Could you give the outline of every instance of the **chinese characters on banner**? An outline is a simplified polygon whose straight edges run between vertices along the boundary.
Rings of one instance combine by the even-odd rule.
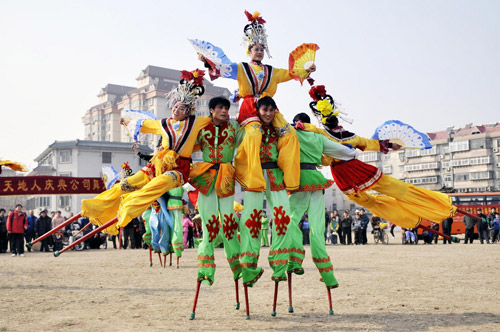
[[[101,178],[66,177],[56,176],[33,176],[31,177],[0,177],[0,196],[17,195],[36,195],[59,194],[83,194],[100,193],[106,190],[105,185]]]

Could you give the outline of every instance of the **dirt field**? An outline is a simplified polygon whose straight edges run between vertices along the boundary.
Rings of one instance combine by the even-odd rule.
[[[196,250],[186,250],[179,270],[174,267],[161,268],[156,257],[153,268],[149,267],[147,250],[92,250],[65,253],[58,258],[41,252],[27,253],[25,258],[0,255],[0,331],[150,331],[160,329],[164,331],[227,331],[231,330],[316,331],[500,331],[500,266],[499,261],[500,245],[463,244],[402,246],[398,236],[389,245],[343,246],[327,246],[341,287],[332,291],[335,315],[328,315],[327,293],[311,260],[310,253],[306,252],[305,275],[294,277],[294,313],[289,315],[286,283],[281,283],[276,317],[271,316],[273,287],[270,269],[267,263],[267,247],[261,251],[260,263],[267,270],[254,288],[249,290],[251,305],[251,320],[245,320],[243,289],[240,284],[241,310],[234,310],[234,286],[222,249],[216,251],[217,272],[214,286],[202,286],[195,320],[189,321],[196,282]]]

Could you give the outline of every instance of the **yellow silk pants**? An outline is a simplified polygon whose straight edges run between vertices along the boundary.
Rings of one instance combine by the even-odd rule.
[[[365,192],[360,192],[348,195],[349,199],[366,208],[376,215],[397,225],[406,228],[414,228],[420,223],[422,218],[439,223],[456,213],[456,207],[452,205],[451,199],[445,194],[418,187],[383,174],[381,178],[370,189],[381,193],[385,195],[372,195]]]

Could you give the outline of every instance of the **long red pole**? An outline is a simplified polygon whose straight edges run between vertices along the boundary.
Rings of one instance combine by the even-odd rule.
[[[201,282],[199,279],[197,282],[197,285],[195,295],[192,312],[190,318],[190,320],[193,320],[195,317],[195,312],[197,304]]]
[[[443,233],[436,230],[430,228],[426,226],[419,224],[418,227],[422,229],[437,235],[441,236],[446,239],[456,243],[460,243],[460,239],[456,237],[447,235]]]
[[[246,311],[246,319],[249,320],[250,318],[249,297],[248,299],[248,286],[244,284],[244,293],[245,297]]]
[[[279,282],[275,282],[274,296],[273,299],[273,309],[271,314],[272,316],[276,316],[276,310],[277,300],[278,290]]]
[[[149,256],[150,266],[151,268],[153,264],[152,261],[152,249],[150,245],[149,246]]]
[[[86,224],[75,236],[75,237],[77,236],[92,224],[90,222]]]
[[[235,288],[236,302],[235,309],[238,310],[240,309],[239,292],[238,279],[236,279],[235,282]]]
[[[98,233],[115,224],[119,221],[115,218],[97,228],[90,232],[86,235],[59,251],[54,252],[54,256],[57,257],[61,254],[68,250],[72,249],[75,246],[88,239]]]
[[[177,264],[176,268],[179,268],[179,261],[180,257],[177,257]]]
[[[119,250],[122,249],[122,228],[120,228],[119,231],[119,248],[118,248]]]
[[[477,216],[470,213],[457,208],[457,213],[460,213],[475,219],[481,221],[482,221],[482,218]]]
[[[292,273],[290,272],[288,272],[288,282],[289,300],[289,306],[288,311],[289,313],[293,313],[294,311],[292,303]]]
[[[332,306],[331,289],[327,287],[328,294],[329,306],[329,310],[330,308],[329,313],[331,315],[335,314],[334,313]]]
[[[32,247],[32,245],[46,238],[64,227],[81,217],[81,212],[76,215],[65,221],[61,224],[53,229],[44,234],[26,245],[29,247]]]

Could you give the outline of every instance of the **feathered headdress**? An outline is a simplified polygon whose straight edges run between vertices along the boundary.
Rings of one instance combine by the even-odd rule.
[[[245,10],[244,12],[248,19],[250,23],[245,25],[244,30],[244,36],[243,38],[248,50],[249,46],[256,44],[260,44],[264,46],[267,56],[271,58],[267,41],[267,36],[264,24],[266,21],[261,17],[259,12],[255,12],[252,14]]]
[[[309,105],[313,113],[318,119],[322,124],[325,124],[327,119],[330,115],[336,116],[349,123],[352,123],[352,120],[341,116],[340,114],[347,114],[340,110],[337,103],[336,103],[331,95],[327,94],[324,84],[311,87],[309,94],[313,100]]]
[[[180,84],[170,92],[166,96],[168,101],[169,107],[173,107],[179,101],[183,103],[187,106],[191,113],[193,113],[195,108],[195,103],[198,98],[204,94],[205,90],[203,86],[203,79],[205,71],[198,69],[192,71],[181,71]]]

